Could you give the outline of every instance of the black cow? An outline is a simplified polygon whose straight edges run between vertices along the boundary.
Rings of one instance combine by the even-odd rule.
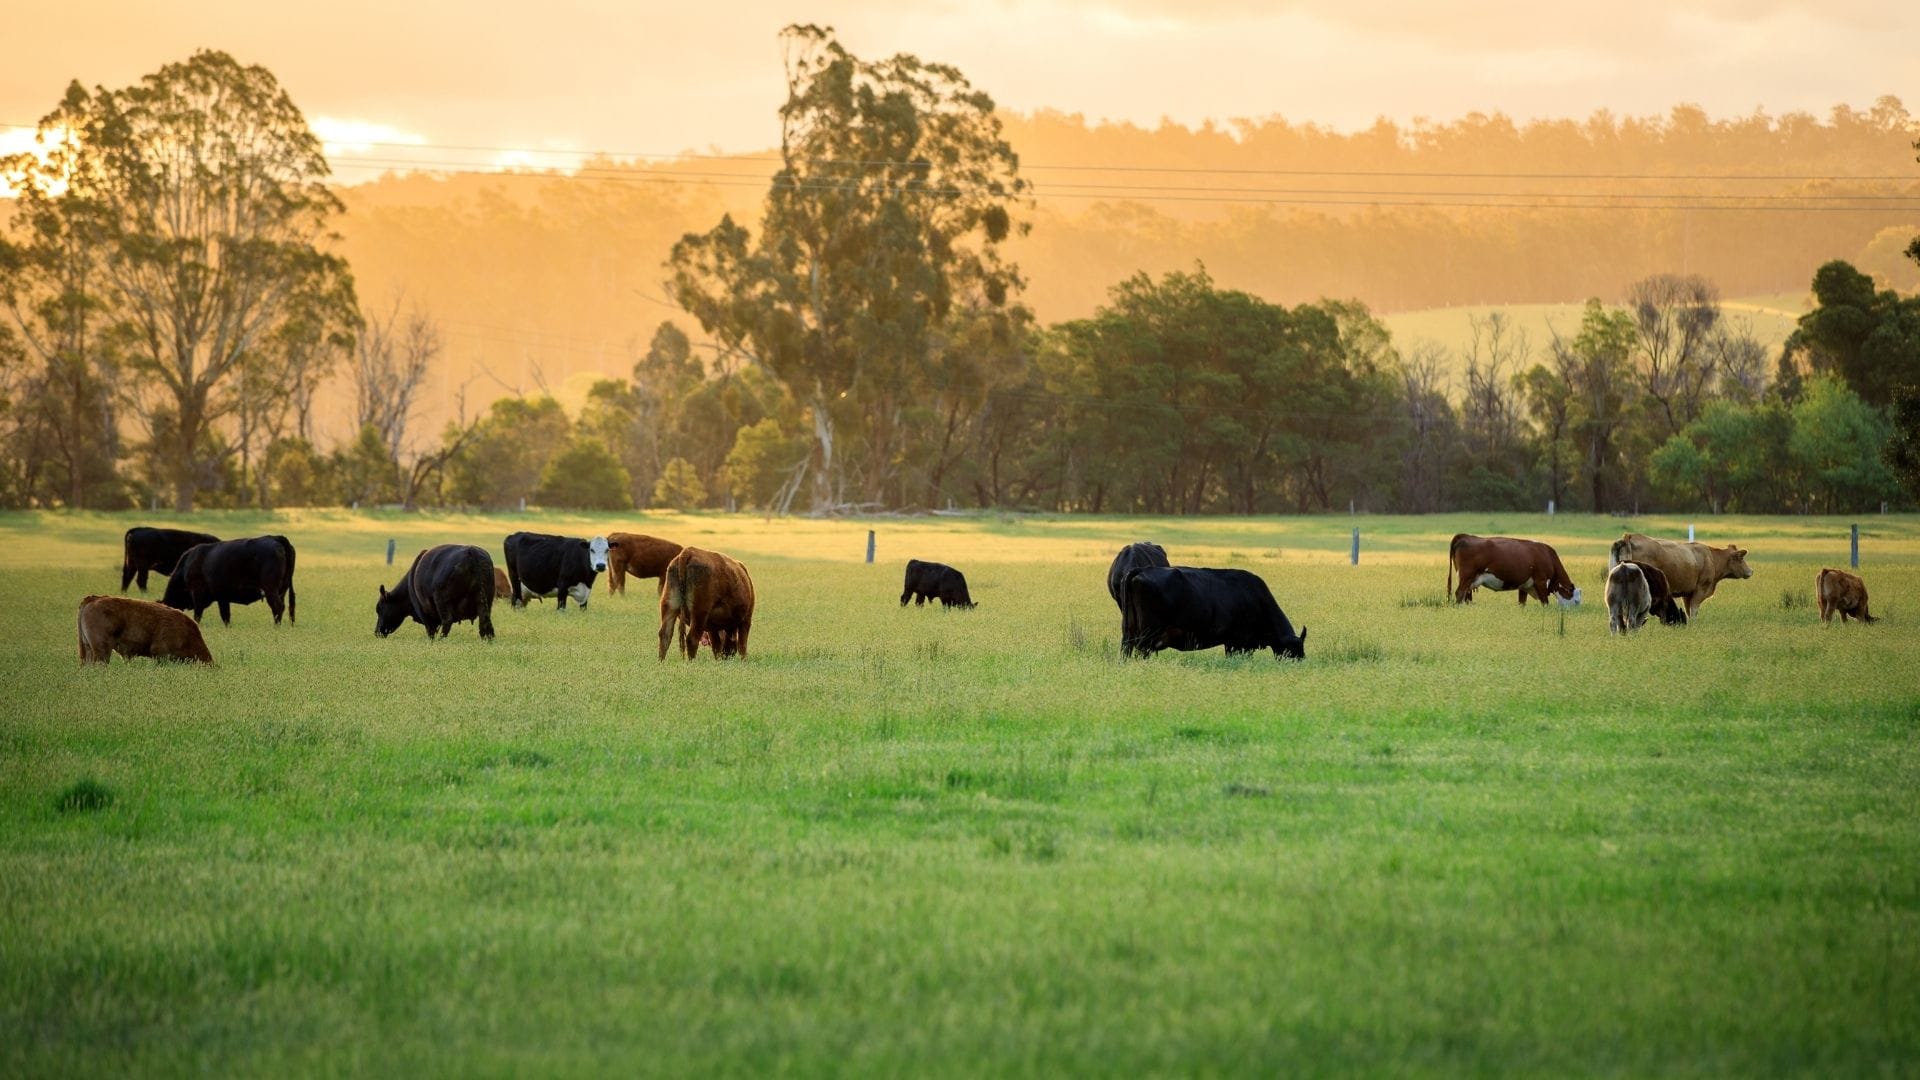
[[[591,540],[528,532],[517,532],[505,538],[504,551],[513,607],[522,607],[529,598],[551,596],[559,598],[556,610],[564,610],[570,594],[582,610],[586,609],[597,574],[608,567],[608,543],[604,537],[595,537]]]
[[[198,622],[209,605],[217,604],[223,625],[230,625],[230,605],[266,600],[276,625],[280,623],[283,610],[289,623],[295,622],[296,595],[294,590],[295,548],[285,536],[272,535],[197,545],[182,555],[162,599],[167,606],[192,612]]]
[[[903,592],[900,599],[901,606],[905,606],[911,596],[916,607],[930,600],[937,600],[947,607],[973,608],[977,605],[971,600],[964,576],[959,570],[945,564],[914,559],[906,564]]]
[[[387,637],[410,617],[425,626],[430,640],[436,635],[445,638],[455,622],[477,620],[480,638],[490,640],[495,636],[491,618],[495,590],[494,569],[489,553],[477,546],[448,544],[420,552],[400,582],[391,592],[382,585],[376,605],[376,635]]]
[[[1651,563],[1636,563],[1648,583],[1651,602],[1650,614],[1659,619],[1662,624],[1684,626],[1689,625],[1683,604],[1674,597],[1665,574]]]
[[[147,591],[150,571],[169,576],[173,574],[180,558],[188,549],[199,544],[219,542],[219,537],[205,533],[171,528],[135,527],[125,531],[121,591],[125,591],[136,578],[139,590]]]
[[[1178,567],[1155,567],[1129,572],[1123,583],[1123,654],[1150,656],[1166,647],[1190,652],[1224,645],[1229,655],[1271,648],[1276,656],[1304,659],[1305,627],[1297,635],[1262,579],[1245,570]]]
[[[1124,612],[1123,586],[1127,574],[1134,570],[1156,567],[1168,567],[1170,563],[1165,551],[1160,545],[1149,542],[1136,542],[1121,549],[1111,565],[1108,578],[1109,591],[1118,607]]]

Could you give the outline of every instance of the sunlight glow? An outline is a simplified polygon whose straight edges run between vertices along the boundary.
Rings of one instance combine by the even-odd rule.
[[[370,121],[345,119],[317,115],[310,122],[310,128],[322,141],[324,154],[329,157],[345,154],[365,154],[401,146],[420,146],[426,143],[425,135]]]
[[[68,137],[68,129],[61,127],[47,131],[47,140],[42,142],[39,131],[19,128],[0,128],[0,159],[23,153],[33,153],[42,163],[46,162],[51,151],[65,143]],[[16,198],[21,175],[16,170],[0,171],[0,198]],[[50,194],[59,195],[66,189],[65,181],[57,180],[49,184]]]

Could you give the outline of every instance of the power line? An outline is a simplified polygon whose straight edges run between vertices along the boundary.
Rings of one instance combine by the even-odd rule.
[[[1105,200],[1260,205],[1585,210],[1886,213],[1920,211],[1920,195],[1862,194],[1753,195],[1662,193],[1402,192],[1359,189],[1271,189],[1302,191],[1298,196],[1243,196],[1234,193],[1267,189],[1189,189],[1213,194],[1153,194],[1168,189],[1154,185],[1068,185],[1061,190],[1034,188],[1009,196],[1039,199]],[[796,190],[826,192],[856,190],[860,181],[824,179],[787,180],[739,174],[636,175],[631,173],[537,172],[477,168],[468,163],[403,160],[360,159],[336,163],[336,168],[390,172],[403,167],[441,175],[517,176],[569,181],[676,186],[766,188],[779,185]],[[907,186],[907,190],[926,195],[966,195],[974,192],[964,188]],[[1725,205],[1698,201],[1710,198],[1751,202],[1759,200],[1795,201],[1806,205]],[[1864,206],[1819,205],[1826,202],[1883,201],[1890,205]],[[1605,199],[1662,199],[1690,201],[1627,203],[1591,201]],[[1308,198],[1305,193],[1349,197]]]

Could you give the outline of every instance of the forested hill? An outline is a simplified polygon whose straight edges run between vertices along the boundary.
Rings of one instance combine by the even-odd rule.
[[[1898,101],[1885,97],[1871,108],[1716,120],[1689,106],[1652,118],[1613,117],[1519,123],[1497,115],[1399,127],[1385,122],[1351,135],[1275,119],[1199,129],[1103,124],[1053,112],[1003,117],[1035,192],[1029,233],[1010,248],[1028,282],[1025,297],[1043,323],[1086,315],[1128,274],[1205,266],[1219,284],[1290,304],[1324,297],[1357,298],[1379,313],[1447,306],[1618,300],[1629,283],[1659,271],[1704,273],[1728,296],[1801,292],[1822,261],[1841,257],[1911,288],[1912,266],[1898,254],[1920,225],[1920,213],[1886,209],[1886,195],[1920,195],[1915,120]],[[364,301],[376,307],[400,291],[439,318],[448,336],[450,371],[429,411],[438,412],[450,387],[486,370],[471,392],[480,397],[591,372],[624,373],[658,321],[678,314],[664,302],[662,261],[680,234],[710,227],[724,211],[755,228],[771,162],[765,154],[650,165],[598,160],[570,174],[391,176],[345,186],[344,244]],[[343,182],[365,175],[364,166],[341,165]]]

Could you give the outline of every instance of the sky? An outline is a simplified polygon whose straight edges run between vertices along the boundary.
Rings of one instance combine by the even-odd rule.
[[[1898,0],[1617,0],[1602,17],[1593,6],[1499,0],[1468,5],[1399,0],[1277,3],[1248,0],[1042,0],[1038,2],[877,0],[611,3],[594,0],[340,2],[309,7],[226,0],[82,0],[9,12],[7,62],[0,66],[0,124],[31,124],[51,108],[70,79],[116,87],[205,46],[272,69],[335,152],[439,159],[449,164],[564,164],[532,150],[608,151],[620,156],[765,149],[777,141],[776,109],[782,97],[779,28],[797,20],[833,26],[848,49],[868,59],[903,51],[954,65],[1005,108],[1049,109],[1147,125],[1280,116],[1350,132],[1380,118],[1450,120],[1476,110],[1526,117],[1585,117],[1599,109],[1656,116],[1685,101],[1718,116],[1806,111],[1823,116],[1839,102],[1864,108],[1888,93],[1920,112],[1920,4]],[[0,127],[0,149],[24,136]],[[416,152],[380,147],[380,143],[425,144]]]

